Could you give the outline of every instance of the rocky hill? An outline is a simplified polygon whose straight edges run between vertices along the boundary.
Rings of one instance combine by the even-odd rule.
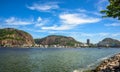
[[[71,37],[62,36],[58,35],[51,35],[44,38],[40,39],[35,39],[35,43],[37,44],[48,45],[55,45],[68,46],[75,46],[75,43],[77,45],[78,44],[82,44]]]
[[[115,39],[110,38],[106,38],[104,39],[97,44],[99,46],[103,46],[103,47],[107,46],[112,47],[120,47],[120,41]]]
[[[12,47],[19,46],[17,47],[22,46],[30,46],[34,44],[34,41],[31,35],[24,31],[15,29],[13,28],[3,28],[5,29],[0,29],[0,46],[5,46]]]

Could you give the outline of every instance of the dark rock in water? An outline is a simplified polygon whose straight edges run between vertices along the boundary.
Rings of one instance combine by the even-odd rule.
[[[0,29],[0,46],[4,46],[13,47],[28,46],[30,46],[34,44],[34,41],[31,35],[28,33],[24,31],[15,29],[13,28],[3,28],[5,29]]]
[[[110,58],[103,61],[95,70],[95,72],[120,72],[120,53],[118,54],[117,54],[114,56]]]

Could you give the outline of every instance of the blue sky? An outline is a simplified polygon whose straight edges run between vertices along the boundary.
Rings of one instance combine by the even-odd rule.
[[[86,39],[90,39],[92,43],[96,43],[104,38],[109,37],[120,40],[120,21],[116,19],[110,18],[101,18],[102,14],[100,14],[100,10],[105,9],[105,8],[108,4],[108,0],[0,0],[0,28],[6,28],[10,27],[11,28],[16,28],[30,33],[33,37],[34,38],[41,38],[50,35],[59,35],[70,36],[81,42],[86,42]]]

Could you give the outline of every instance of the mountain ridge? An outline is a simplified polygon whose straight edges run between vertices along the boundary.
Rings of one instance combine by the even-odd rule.
[[[75,46],[75,44],[82,44],[82,43],[75,40],[74,38],[60,35],[49,35],[49,36],[39,39],[35,39],[35,43],[37,44],[48,45],[55,45],[68,46]]]
[[[92,46],[90,42],[90,44],[84,43],[77,41],[72,37],[65,36],[59,35],[49,35],[46,37],[39,39],[41,38],[36,39],[32,39],[34,38],[28,33],[22,30],[20,30],[12,28],[2,28],[4,29],[0,29],[0,46],[14,46],[12,47],[17,46],[19,47],[24,46],[34,46],[35,44],[42,45],[49,45],[47,46],[51,45],[64,46],[76,47],[74,46],[79,47],[120,47],[120,41],[116,39],[110,38],[105,38],[97,43],[98,44],[92,44]]]

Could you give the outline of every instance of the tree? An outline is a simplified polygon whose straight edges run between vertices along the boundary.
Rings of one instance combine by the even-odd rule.
[[[116,19],[120,20],[120,0],[109,0],[109,4],[110,3],[106,8],[106,10],[103,10],[100,12],[105,14],[106,15],[102,17],[107,17],[118,18]]]

